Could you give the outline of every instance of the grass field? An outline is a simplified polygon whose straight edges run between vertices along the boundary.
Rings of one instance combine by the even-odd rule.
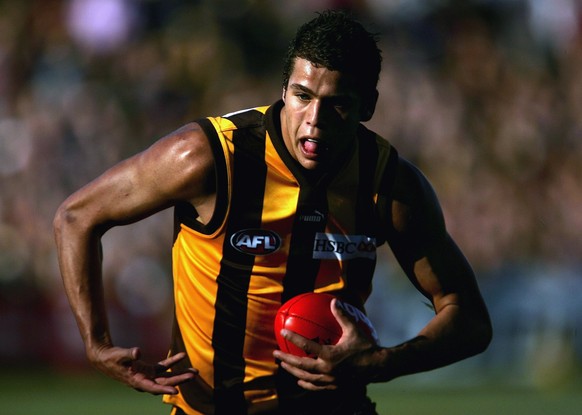
[[[168,407],[161,403],[161,398],[137,392],[97,374],[89,375],[23,371],[19,373],[13,372],[8,373],[0,372],[0,414],[5,415],[164,415],[170,414]],[[522,415],[582,415],[582,389],[576,386],[571,386],[555,390],[542,392],[522,387],[495,386],[479,387],[447,388],[443,386],[412,386],[398,381],[391,384],[374,385],[370,386],[370,393],[378,404],[380,414],[393,415]]]

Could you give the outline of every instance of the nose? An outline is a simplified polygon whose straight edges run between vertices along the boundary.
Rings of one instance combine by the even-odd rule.
[[[320,126],[321,122],[322,114],[322,106],[320,100],[312,100],[310,104],[307,112],[306,117],[307,124],[313,127]]]

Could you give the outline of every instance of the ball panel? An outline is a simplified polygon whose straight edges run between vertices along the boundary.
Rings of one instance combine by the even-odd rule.
[[[341,336],[342,332],[341,328],[335,319],[330,309],[330,303],[334,296],[329,294],[319,293],[305,293],[291,299],[280,307],[275,320],[275,335],[280,349],[284,352],[300,356],[308,356],[304,351],[292,343],[280,336],[280,330],[284,328],[292,331],[306,338],[321,344],[335,344]]]

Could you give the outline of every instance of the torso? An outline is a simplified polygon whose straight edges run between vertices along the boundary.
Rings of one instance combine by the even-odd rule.
[[[277,396],[274,375],[278,369],[271,352],[276,346],[272,328],[275,314],[282,302],[302,292],[322,291],[347,293],[351,300],[361,306],[367,297],[375,262],[375,244],[381,241],[376,218],[375,197],[382,180],[377,173],[383,171],[391,149],[389,144],[371,134],[366,134],[353,158],[319,183],[309,183],[286,153],[273,112],[278,107],[261,107],[224,118],[216,118],[200,121],[215,155],[217,192],[194,210],[184,204],[176,208],[177,230],[173,253],[177,329],[171,353],[186,350],[191,365],[200,371],[199,381],[182,386],[182,395],[166,399],[179,406],[196,407],[201,411],[221,401],[243,399],[252,402],[275,402]]]

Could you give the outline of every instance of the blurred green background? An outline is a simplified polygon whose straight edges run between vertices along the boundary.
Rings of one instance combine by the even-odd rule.
[[[416,163],[431,180],[441,200],[449,229],[476,269],[480,285],[491,312],[495,331],[493,343],[484,354],[453,366],[370,388],[385,413],[507,414],[579,414],[582,370],[582,264],[582,30],[582,8],[577,0],[295,0],[191,0],[0,0],[0,365],[0,414],[168,413],[158,398],[136,393],[95,373],[85,362],[82,344],[63,292],[56,261],[51,225],[55,210],[65,197],[111,166],[192,119],[275,102],[280,97],[282,56],[297,26],[324,8],[347,7],[379,35],[384,58],[377,112],[368,125],[394,144],[404,156]],[[104,277],[114,339],[121,346],[139,345],[147,358],[158,360],[166,353],[171,327],[172,306],[169,250],[172,236],[172,212],[168,211],[126,228],[111,230],[104,238]],[[401,272],[387,248],[381,251],[368,312],[386,346],[414,336],[432,315]]]
[[[521,386],[509,386],[503,383],[477,386],[471,385],[440,385],[422,386],[401,380],[396,380],[392,384],[370,385],[370,394],[376,403],[379,414],[402,415],[419,415],[428,413],[436,415],[515,415],[519,414],[538,415],[558,414],[563,415],[579,415],[582,404],[580,385],[554,390],[541,391]],[[0,386],[2,390],[2,413],[9,415],[43,414],[48,415],[99,415],[106,414],[145,415],[168,414],[170,410],[161,402],[161,398],[134,391],[102,376],[91,374],[76,374],[57,372],[30,372],[0,376]]]

